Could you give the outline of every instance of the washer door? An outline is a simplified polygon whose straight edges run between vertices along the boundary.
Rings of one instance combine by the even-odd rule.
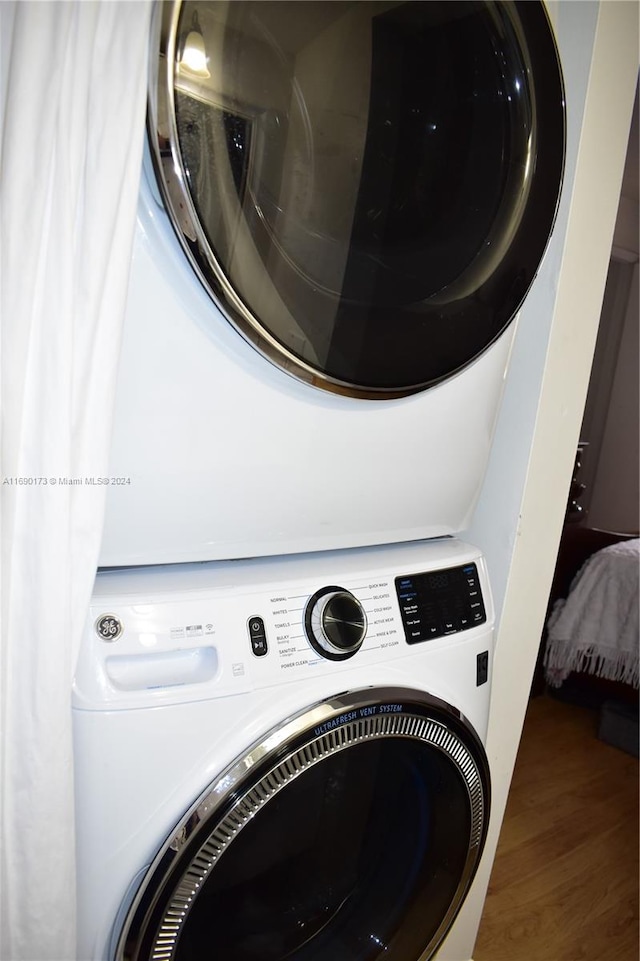
[[[554,221],[564,160],[564,108],[561,72],[551,31],[542,2],[344,0],[296,3],[265,0],[198,2],[161,5],[156,31],[160,54],[150,93],[150,131],[156,170],[165,203],[192,266],[225,315],[252,344],[285,371],[325,389],[372,398],[410,394],[453,375],[483,352],[513,319],[536,273]]]
[[[432,956],[450,926],[470,885],[484,843],[489,811],[489,773],[484,750],[474,731],[452,706],[415,690],[374,688],[345,694],[314,706],[270,733],[218,779],[191,809],[160,852],[144,880],[125,921],[117,953],[117,961],[195,961],[204,957],[219,961],[425,961]]]

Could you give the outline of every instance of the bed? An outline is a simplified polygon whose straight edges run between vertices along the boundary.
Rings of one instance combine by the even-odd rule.
[[[585,673],[637,689],[639,681],[639,624],[640,538],[584,529],[573,537],[587,550],[591,547],[595,549],[576,570],[565,597],[558,597],[553,604],[547,624],[547,633],[544,657],[544,671],[546,683],[553,688],[559,688],[573,672]],[[581,553],[574,544],[574,563]],[[596,546],[607,540],[614,541],[603,547]]]

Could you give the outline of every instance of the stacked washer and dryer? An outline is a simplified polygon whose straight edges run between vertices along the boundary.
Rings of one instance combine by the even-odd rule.
[[[484,748],[490,699],[494,618],[487,567],[480,550],[455,538],[468,525],[484,474],[519,309],[534,280],[557,210],[564,158],[564,104],[560,65],[543,3],[481,0],[194,1],[157,4],[151,34],[148,134],[117,396],[109,496],[101,560],[74,686],[77,787],[80,958],[95,961],[424,961],[447,957],[447,934],[468,891],[482,851],[490,810],[490,773]]]

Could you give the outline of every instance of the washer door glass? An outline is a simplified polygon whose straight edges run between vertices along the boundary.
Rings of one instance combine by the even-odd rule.
[[[281,746],[264,761],[264,745],[274,743],[273,733],[209,791],[171,838],[168,849],[147,878],[122,935],[127,950],[117,958],[189,961],[206,957],[244,961],[415,961],[431,957],[456,915],[479,859],[488,819],[489,785],[484,751],[474,733],[451,708],[415,692],[394,691],[389,696],[402,697],[402,703],[376,701],[370,692],[344,696],[323,721],[293,737],[285,732]],[[261,764],[247,761],[263,755]]]
[[[195,269],[228,318],[256,347],[287,371],[327,389],[373,397],[411,393],[443,380],[468,364],[496,339],[515,315],[533,279],[551,231],[558,200],[564,158],[564,114],[562,81],[554,42],[543,5],[536,0],[519,3],[359,0],[296,3],[264,0],[167,4],[160,32],[160,61],[150,114],[156,164],[167,207]]]

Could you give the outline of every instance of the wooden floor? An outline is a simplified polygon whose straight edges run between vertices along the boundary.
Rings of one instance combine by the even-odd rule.
[[[637,961],[639,954],[638,905],[638,759],[596,740],[598,712],[544,697],[531,699],[473,961]]]

